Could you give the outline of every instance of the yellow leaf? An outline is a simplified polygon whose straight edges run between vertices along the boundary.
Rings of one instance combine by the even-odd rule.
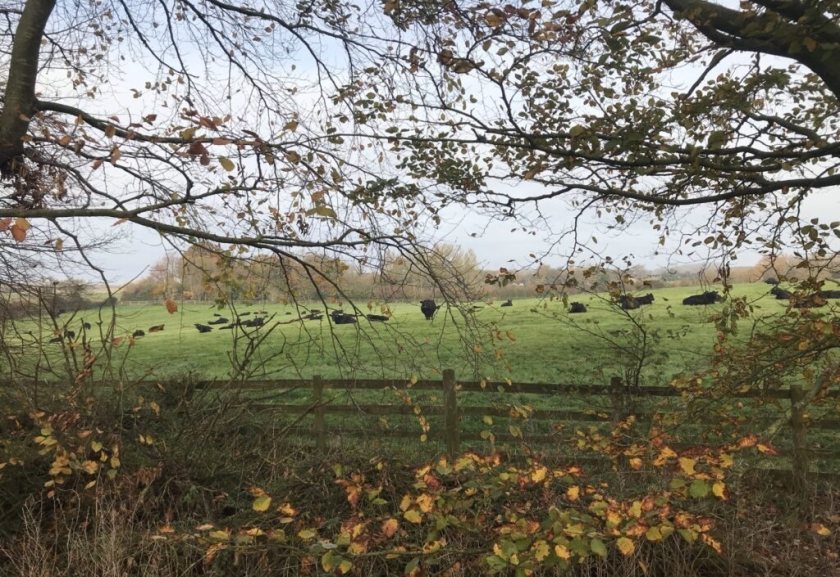
[[[541,466],[534,470],[531,474],[531,480],[536,483],[543,481],[546,478],[548,471],[547,467]]]
[[[579,499],[580,491],[580,486],[569,486],[566,491],[566,495],[567,499],[573,502]]]
[[[426,494],[421,494],[416,501],[420,509],[424,513],[428,513],[432,511],[433,506],[434,502],[434,498],[430,495]]]
[[[412,505],[414,501],[410,495],[406,494],[402,499],[400,503],[400,510],[404,511],[408,510],[411,505]]]
[[[235,170],[236,166],[234,162],[230,159],[226,157],[222,156],[218,160],[223,169],[229,172]]]
[[[208,537],[215,540],[226,541],[230,538],[230,533],[226,530],[217,530],[209,533]]]
[[[414,509],[412,509],[405,512],[403,516],[406,520],[412,523],[417,524],[421,523],[422,519],[422,516],[420,512]]]
[[[563,545],[558,544],[554,546],[554,551],[557,557],[561,559],[568,560],[571,558],[571,553],[569,549]]]
[[[288,502],[285,502],[277,508],[277,512],[287,517],[294,517],[297,513],[296,509]]]
[[[634,542],[630,539],[626,537],[621,537],[615,542],[619,550],[624,556],[628,556],[632,554],[635,550],[635,546]]]
[[[828,536],[832,534],[832,531],[824,525],[820,523],[812,523],[810,527],[812,531],[818,535],[823,536]]]
[[[659,528],[660,527],[651,527],[646,531],[645,536],[648,541],[655,542],[661,540],[663,536]]]
[[[550,553],[550,549],[547,542],[543,540],[537,540],[532,547],[534,554],[535,559],[539,562],[541,562],[547,558]]]
[[[629,460],[629,464],[632,469],[635,470],[640,470],[643,464],[642,459],[638,458],[639,457],[634,457]]]
[[[297,533],[298,537],[303,540],[310,540],[316,536],[316,531],[312,529],[304,529]]]
[[[64,242],[63,239],[56,239],[54,242],[54,250],[58,252],[62,251]]]
[[[209,523],[205,523],[196,527],[195,529],[199,531],[208,531],[214,528],[214,525]]]
[[[697,462],[696,459],[694,459],[683,457],[679,457],[679,464],[682,471],[687,475],[693,475],[696,473],[694,468]]]
[[[339,571],[342,575],[345,574],[351,570],[353,566],[352,561],[345,559],[339,563],[338,568]]]
[[[715,496],[722,499],[725,499],[725,483],[719,481],[712,484],[712,491]]]
[[[252,509],[257,512],[263,512],[267,511],[270,506],[272,498],[267,495],[263,495],[258,497],[253,501],[252,505]]]

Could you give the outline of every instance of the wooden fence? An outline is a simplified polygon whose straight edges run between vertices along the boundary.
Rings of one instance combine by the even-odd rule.
[[[574,385],[530,383],[457,382],[454,370],[443,370],[441,381],[419,381],[410,385],[412,391],[435,391],[443,394],[443,406],[423,406],[423,415],[442,416],[442,439],[449,455],[458,454],[463,440],[478,440],[480,436],[464,434],[462,430],[463,418],[467,416],[505,416],[510,410],[496,406],[460,406],[459,394],[467,392],[476,393],[501,392],[556,396],[562,398],[578,398],[586,395],[607,397],[609,411],[578,411],[566,409],[545,409],[532,411],[529,420],[615,423],[630,414],[630,405],[635,400],[647,397],[679,397],[684,393],[671,387],[626,387],[620,378],[612,378],[610,385]],[[331,434],[354,435],[354,430],[328,429],[326,416],[358,414],[386,416],[410,413],[412,408],[390,404],[365,404],[339,405],[326,401],[324,393],[327,389],[360,390],[406,389],[407,383],[403,380],[327,380],[315,375],[310,381],[294,380],[249,381],[237,387],[252,390],[277,391],[306,387],[311,390],[310,402],[306,404],[252,404],[253,407],[312,417],[310,432],[318,449],[323,451]],[[787,389],[742,392],[731,395],[727,399],[761,399],[789,403],[789,407],[778,414],[786,416],[789,429],[791,469],[802,476],[809,471],[811,458],[817,453],[808,447],[808,430],[840,431],[840,419],[811,420],[804,402],[805,394],[801,386],[794,385]],[[530,435],[527,440],[533,444],[556,442],[556,437],[549,435]],[[840,458],[840,451],[824,450],[818,453],[821,459],[831,460]],[[219,383],[201,381],[196,388],[215,388]],[[821,396],[840,400],[840,391],[832,390]],[[642,412],[636,415],[641,421],[651,416]],[[496,437],[505,441],[505,435]]]

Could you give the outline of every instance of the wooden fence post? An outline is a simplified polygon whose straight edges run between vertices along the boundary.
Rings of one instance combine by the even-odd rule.
[[[317,450],[324,450],[326,447],[326,432],[325,413],[323,401],[323,383],[320,374],[312,377],[312,396],[314,421],[313,426],[313,431],[316,441],[316,446]]]
[[[617,423],[623,420],[626,416],[626,392],[623,381],[621,377],[616,376],[611,378],[610,383],[611,398],[612,402],[613,421]]]
[[[444,408],[444,419],[446,450],[449,457],[454,458],[460,451],[460,430],[459,415],[455,384],[455,372],[451,369],[444,369],[443,374]]]
[[[791,425],[793,436],[792,474],[795,491],[803,495],[807,484],[809,469],[809,458],[807,444],[807,428],[805,420],[804,392],[801,384],[791,384],[790,389],[791,415]]]

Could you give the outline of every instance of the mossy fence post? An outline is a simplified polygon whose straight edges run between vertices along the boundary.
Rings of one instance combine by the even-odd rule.
[[[626,417],[627,407],[627,398],[626,400],[627,391],[625,386],[621,377],[616,376],[611,378],[610,383],[610,396],[612,403],[612,413],[613,422],[617,423],[621,421]]]
[[[809,467],[809,458],[807,444],[807,428],[805,416],[805,394],[801,384],[792,384],[789,389],[791,406],[791,427],[793,435],[792,474],[794,485],[794,490],[802,496],[807,486]]]
[[[451,369],[444,369],[443,374],[444,414],[444,423],[446,450],[449,457],[454,458],[460,451],[460,427],[455,378],[455,372]]]
[[[325,410],[323,399],[323,392],[324,386],[320,374],[312,377],[312,392],[313,414],[314,418],[313,427],[313,431],[316,441],[316,449],[320,451],[326,449],[326,433]]]

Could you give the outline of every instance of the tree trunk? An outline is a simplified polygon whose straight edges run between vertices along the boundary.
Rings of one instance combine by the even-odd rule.
[[[0,173],[6,176],[12,173],[14,161],[23,154],[23,138],[27,131],[31,116],[35,110],[35,88],[39,66],[39,52],[46,25],[55,5],[55,0],[27,0],[15,33],[6,87],[4,93],[4,107],[0,116]]]

